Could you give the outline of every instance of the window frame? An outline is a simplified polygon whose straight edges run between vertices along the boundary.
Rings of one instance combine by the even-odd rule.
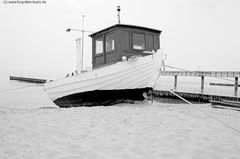
[[[96,56],[106,54],[111,53],[115,51],[116,47],[115,41],[116,41],[115,37],[115,33],[114,31],[110,31],[112,32],[104,33],[98,36],[93,39],[94,43],[93,47],[94,51],[94,54],[92,55]],[[106,36],[111,35],[109,34],[113,34],[114,45],[114,49],[109,51],[106,51]],[[102,38],[103,40],[103,52],[99,53],[96,53],[96,42],[99,38],[100,39]]]
[[[145,51],[146,49],[146,34],[143,32],[135,32],[135,31],[131,33],[131,49],[134,51]],[[143,35],[144,37],[143,39],[144,41],[143,45],[144,43],[144,49],[138,49],[134,48],[134,42],[133,38],[134,34],[135,34]]]
[[[107,53],[105,54],[113,52],[115,51],[115,43],[114,32],[110,32],[108,33],[103,35],[104,37],[104,46],[105,44],[104,48],[104,50],[105,48],[104,53]],[[111,35],[113,36],[113,49],[108,51],[107,50],[107,45],[106,47],[107,43],[107,36],[108,36]]]
[[[95,55],[99,55],[104,54],[104,42],[105,40],[104,35],[103,35],[96,37],[94,40],[94,51]],[[102,52],[97,53],[97,49],[96,51],[97,47],[96,43],[98,39],[102,39],[102,43],[103,41],[102,46]]]

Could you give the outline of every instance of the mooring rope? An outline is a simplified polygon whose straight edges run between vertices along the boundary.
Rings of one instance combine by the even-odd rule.
[[[240,133],[240,131],[237,129],[231,126],[217,118],[207,112],[200,109],[201,108],[196,107],[198,110],[206,114],[210,117],[221,123],[230,129],[238,133],[239,135]],[[182,97],[171,90],[167,90],[170,92],[187,103],[191,105],[194,105],[192,103]]]
[[[240,133],[240,131],[237,129],[231,126],[217,118],[207,112],[204,111],[197,107],[198,110],[206,114],[210,117],[214,119],[227,127],[232,130],[238,133],[239,135]],[[192,103],[182,97],[171,90],[168,91],[170,92],[182,100],[191,105],[193,105]],[[178,68],[176,67],[166,66],[169,67],[182,70],[186,71],[188,70]],[[144,75],[143,73],[133,66],[134,68],[142,74]],[[154,89],[155,88],[157,83],[156,82],[154,85]],[[160,76],[161,69],[159,70],[159,74]],[[159,75],[156,81],[157,82],[158,78],[159,78]]]
[[[171,90],[168,91],[170,92],[176,96],[184,101],[189,104],[192,105],[192,103],[182,97]]]
[[[183,71],[190,71],[185,69],[184,69],[172,66],[166,65],[164,66],[170,68],[171,68]]]

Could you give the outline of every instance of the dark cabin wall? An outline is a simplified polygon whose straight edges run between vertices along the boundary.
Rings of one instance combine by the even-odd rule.
[[[147,45],[146,46],[146,50],[149,51],[155,50],[154,45],[154,34],[147,34],[146,37],[146,41]]]
[[[160,49],[160,36],[159,38],[160,34],[156,35],[155,33],[154,38],[154,51],[158,51],[156,50]]]
[[[149,29],[136,27],[134,26],[126,27],[128,26],[121,26],[117,25],[106,29],[101,31],[97,33],[92,36],[92,51],[93,49],[92,58],[93,68],[100,67],[113,63],[115,63],[122,60],[122,57],[125,56],[128,58],[134,55],[136,55],[145,56],[149,54],[143,53],[143,50],[134,50],[132,47],[132,35],[133,33],[137,33],[144,34],[145,36],[145,51],[149,51],[152,52],[153,50],[156,51],[160,48],[159,40],[160,36],[159,38],[161,32]],[[104,53],[98,54],[95,53],[95,39],[97,39],[100,37],[104,37],[108,34],[110,34],[111,33],[115,34],[114,35],[114,51],[108,52],[106,53],[104,50]],[[103,48],[105,50],[105,44]]]
[[[140,33],[145,35],[145,50],[148,51],[152,51],[152,50],[156,51],[160,48],[159,39],[160,34],[155,32],[145,30],[141,29],[125,28],[127,27],[122,28],[120,27],[115,31],[117,32],[116,36],[118,37],[116,42],[119,45],[116,51],[117,52],[116,57],[118,62],[119,61],[122,59],[122,56],[126,56],[128,58],[134,55],[139,55],[144,56],[148,54],[141,53],[144,51],[140,51],[134,50],[132,48],[132,33]]]
[[[130,32],[127,30],[117,29],[117,36],[116,43],[118,43],[117,49],[116,51],[116,55],[117,61],[121,61],[122,57],[122,56],[126,56],[127,58],[127,55],[125,55],[124,50],[130,50]]]

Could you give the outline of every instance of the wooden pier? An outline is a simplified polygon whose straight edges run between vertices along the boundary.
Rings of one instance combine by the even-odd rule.
[[[212,71],[163,71],[162,70],[161,75],[166,76],[198,76],[203,77],[201,76],[216,77],[225,77],[229,78],[234,77],[234,78],[236,77],[240,77],[240,71]]]
[[[10,76],[10,80],[14,80],[24,82],[33,83],[38,84],[42,84],[46,83],[47,80],[45,79],[39,79],[35,78],[23,77]]]
[[[191,93],[176,91],[173,92],[180,96],[190,101],[201,102],[206,103],[210,103],[212,101],[229,101],[240,102],[240,97],[223,96],[219,95],[213,95],[198,93]],[[179,98],[169,91],[163,90],[155,90],[154,93],[154,97],[161,98],[179,99]]]
[[[235,85],[236,84],[224,83],[214,83],[210,82],[209,85],[216,86],[221,86],[230,87],[234,87]],[[238,84],[238,87],[240,87],[240,84]]]
[[[161,74],[161,76],[174,76],[174,89],[178,88],[177,87],[177,80],[178,76],[191,76],[200,77],[201,79],[201,91],[203,94],[204,86],[204,78],[207,77],[225,78],[234,78],[234,95],[237,96],[238,88],[239,84],[238,83],[238,79],[240,76],[240,71],[163,71],[159,74]]]

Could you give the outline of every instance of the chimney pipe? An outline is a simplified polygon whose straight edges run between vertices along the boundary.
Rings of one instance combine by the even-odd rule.
[[[121,12],[120,6],[117,6],[118,16],[118,22],[120,25],[120,10]]]

